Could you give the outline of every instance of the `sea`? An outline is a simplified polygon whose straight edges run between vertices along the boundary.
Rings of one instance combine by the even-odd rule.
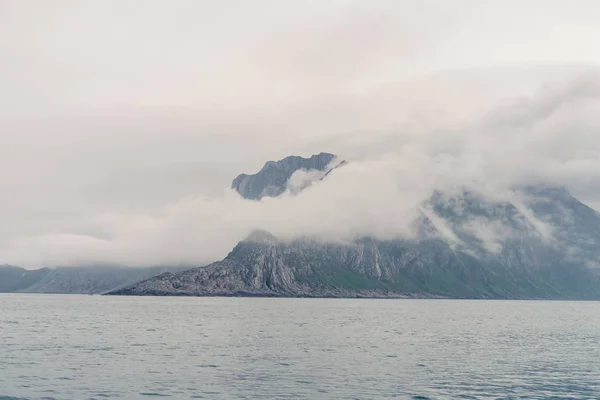
[[[179,399],[600,399],[600,302],[525,301],[319,299],[135,297],[71,295],[5,294],[0,295],[0,399],[140,399],[169,397]]]

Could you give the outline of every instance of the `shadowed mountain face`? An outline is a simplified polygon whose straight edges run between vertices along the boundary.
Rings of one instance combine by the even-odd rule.
[[[342,244],[322,243],[306,237],[286,242],[266,232],[256,232],[237,245],[223,261],[177,274],[167,273],[119,290],[112,294],[149,295],[226,295],[333,297],[432,297],[479,298],[600,299],[600,237],[600,218],[597,213],[574,198],[563,188],[544,186],[531,186],[516,189],[512,200],[494,201],[468,191],[450,196],[435,192],[423,205],[421,217],[415,222],[415,238],[382,240],[366,237]],[[280,176],[265,172],[269,162],[261,172],[253,176],[262,188],[276,186],[281,194],[287,186]],[[295,171],[287,171],[290,177]]]
[[[264,197],[275,197],[281,194],[286,190],[289,179],[296,171],[303,170],[311,170],[322,171],[325,175],[328,171],[328,167],[335,157],[333,154],[325,153],[321,153],[308,158],[304,158],[297,156],[290,156],[276,162],[272,161],[267,162],[264,166],[258,173],[251,175],[242,174],[235,178],[232,183],[232,188],[236,190],[243,198],[254,200],[259,200]]]
[[[0,292],[52,293],[87,294],[105,293],[163,273],[167,271],[177,272],[184,271],[187,267],[167,267],[133,268],[106,266],[80,267],[46,268],[35,270],[27,270],[22,268],[10,266],[0,266]]]
[[[6,293],[24,290],[42,280],[50,271],[48,268],[44,268],[36,270],[27,270],[18,267],[7,265],[2,265],[0,268],[0,293]]]

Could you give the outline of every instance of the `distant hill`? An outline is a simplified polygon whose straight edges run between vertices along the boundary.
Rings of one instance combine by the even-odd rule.
[[[25,290],[43,279],[50,271],[49,269],[45,268],[34,270],[30,270],[8,265],[0,265],[0,293],[17,292],[21,290]]]
[[[107,266],[66,267],[56,268],[45,268],[34,270],[28,270],[17,267],[4,265],[0,267],[0,292],[53,293],[78,294],[96,294],[105,293],[163,273],[168,271],[177,272],[188,269],[190,267],[165,267],[135,268]]]
[[[299,238],[290,242],[280,240],[267,232],[255,232],[236,246],[224,260],[206,266],[177,273],[166,273],[118,290],[111,294],[150,295],[179,295],[345,297],[418,297],[544,299],[600,299],[600,216],[592,209],[577,200],[565,188],[542,185],[533,185],[514,189],[518,198],[525,199],[526,205],[511,201],[493,202],[467,190],[451,196],[436,191],[423,205],[420,217],[414,222],[418,236],[408,239],[382,240],[362,236],[347,244],[324,243],[308,238]],[[330,165],[335,156],[323,153],[310,158],[289,157],[276,163],[269,162],[256,175],[240,175],[232,184],[244,198],[251,200],[270,195],[277,196],[285,191],[290,177],[299,169],[326,171],[320,179],[328,179],[335,174]]]

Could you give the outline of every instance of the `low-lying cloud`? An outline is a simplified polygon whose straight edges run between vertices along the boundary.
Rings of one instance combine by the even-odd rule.
[[[322,174],[312,171],[301,171],[294,175],[288,192],[277,198],[265,198],[261,201],[245,200],[226,187],[220,196],[193,195],[182,198],[152,212],[106,212],[80,218],[81,232],[51,231],[43,234],[11,238],[0,251],[0,259],[9,263],[29,265],[72,265],[104,262],[130,265],[199,264],[222,258],[239,241],[255,229],[264,229],[284,239],[307,235],[327,240],[348,240],[361,235],[370,235],[380,238],[409,237],[414,234],[412,222],[422,213],[422,206],[435,190],[456,194],[467,188],[494,202],[511,201],[527,216],[526,206],[516,201],[511,190],[514,186],[535,182],[570,186],[575,192],[600,175],[600,134],[600,96],[598,75],[586,75],[566,84],[539,91],[534,97],[519,100],[460,125],[426,131],[401,130],[373,137],[372,142],[389,143],[385,151],[365,151],[342,168],[338,168],[321,181]],[[488,250],[497,252],[500,239],[508,235],[507,228],[473,219],[464,226],[481,239]],[[551,235],[543,221],[536,221],[532,215],[531,222],[542,235]],[[313,184],[299,193],[293,194],[309,181]],[[339,149],[349,148],[342,142]],[[358,154],[360,149],[350,149]]]
[[[220,259],[253,229],[264,229],[285,238],[308,234],[327,240],[342,240],[367,234],[382,238],[410,236],[423,202],[437,189],[456,194],[469,187],[494,202],[511,196],[510,187],[531,182],[564,185],[583,201],[600,207],[600,116],[598,57],[593,39],[600,34],[595,16],[600,10],[599,2],[583,0],[575,7],[563,1],[502,2],[483,0],[408,2],[389,1],[297,2],[228,0],[223,2],[157,1],[108,0],[91,4],[69,0],[56,4],[0,0],[0,175],[0,262],[32,267],[104,262],[128,265],[201,264]],[[350,163],[319,182],[317,172],[299,172],[289,184],[291,193],[315,179],[308,189],[259,202],[246,201],[227,188],[236,174],[257,172],[265,162],[293,154],[307,156],[323,151],[334,153]],[[471,228],[491,250],[496,248],[504,230],[473,220]],[[547,228],[544,221],[533,221],[541,232]]]

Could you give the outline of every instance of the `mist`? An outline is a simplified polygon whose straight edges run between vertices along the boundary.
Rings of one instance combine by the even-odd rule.
[[[412,223],[433,191],[456,192],[468,188],[497,202],[512,196],[515,185],[543,183],[566,186],[576,197],[594,207],[600,205],[600,74],[593,40],[600,32],[592,16],[600,10],[597,2],[535,1],[506,4],[491,1],[363,2],[237,2],[148,1],[142,10],[137,2],[103,2],[96,5],[64,0],[54,4],[0,0],[0,135],[1,189],[0,263],[33,267],[106,263],[134,266],[180,264],[198,265],[221,259],[254,229],[263,229],[285,239],[306,235],[324,240],[345,241],[364,234],[384,239],[413,236]],[[293,155],[309,156],[324,150],[350,163],[299,193],[259,201],[246,201],[228,188],[239,173],[256,173],[266,161]],[[493,251],[502,228],[470,221]],[[302,184],[312,173],[295,177],[292,184]],[[535,24],[527,15],[538,15]]]

